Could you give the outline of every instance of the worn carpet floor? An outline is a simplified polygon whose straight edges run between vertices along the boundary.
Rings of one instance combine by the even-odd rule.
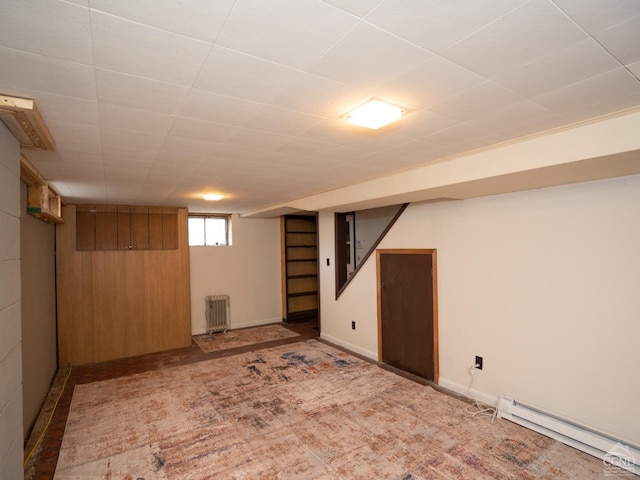
[[[206,353],[234,348],[271,341],[298,336],[299,334],[289,329],[278,324],[263,326],[217,333],[210,335],[199,335],[192,337],[196,344]]]
[[[56,470],[55,479],[349,479],[590,479],[603,477],[602,461],[504,420],[472,419],[461,401],[404,378],[314,340],[302,342],[120,378],[76,386]]]

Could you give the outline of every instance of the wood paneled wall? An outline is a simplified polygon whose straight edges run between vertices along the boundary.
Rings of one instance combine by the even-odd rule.
[[[76,251],[76,207],[70,204],[64,211],[65,223],[57,226],[56,244],[57,248],[58,352],[60,365],[76,365],[132,356],[191,345],[189,249],[188,244],[187,209],[178,209],[178,248],[169,250]]]

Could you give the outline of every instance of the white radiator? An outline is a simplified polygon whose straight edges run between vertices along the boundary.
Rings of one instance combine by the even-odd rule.
[[[626,445],[619,441],[610,437],[574,423],[555,416],[530,406],[525,405],[509,397],[502,395],[498,399],[496,418],[504,418],[518,424],[526,427],[603,460],[603,466],[605,470],[615,467],[619,467],[640,476],[640,450],[637,446]]]
[[[230,321],[230,306],[229,295],[224,294],[220,295],[211,295],[205,297],[206,311],[206,334],[212,334],[218,332],[225,332],[229,329]]]

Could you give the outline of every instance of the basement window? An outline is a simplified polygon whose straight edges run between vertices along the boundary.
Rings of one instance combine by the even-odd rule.
[[[188,226],[189,246],[225,246],[230,245],[230,215],[214,214],[189,214],[188,221]]]

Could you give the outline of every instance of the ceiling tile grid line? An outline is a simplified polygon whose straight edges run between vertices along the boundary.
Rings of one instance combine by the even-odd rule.
[[[618,62],[620,66],[626,69],[633,75],[640,80],[640,78],[636,75],[629,69],[627,64],[621,59],[617,57],[616,53],[608,49],[593,33],[589,32],[586,28],[582,26],[566,11],[560,6],[559,6],[557,1],[550,0],[554,6],[575,24],[579,28],[582,30],[600,46],[609,55]],[[615,25],[609,27],[609,29],[614,28]],[[633,19],[627,19],[625,21],[630,21]],[[640,34],[638,40],[640,43]],[[625,23],[624,21],[621,23]]]

